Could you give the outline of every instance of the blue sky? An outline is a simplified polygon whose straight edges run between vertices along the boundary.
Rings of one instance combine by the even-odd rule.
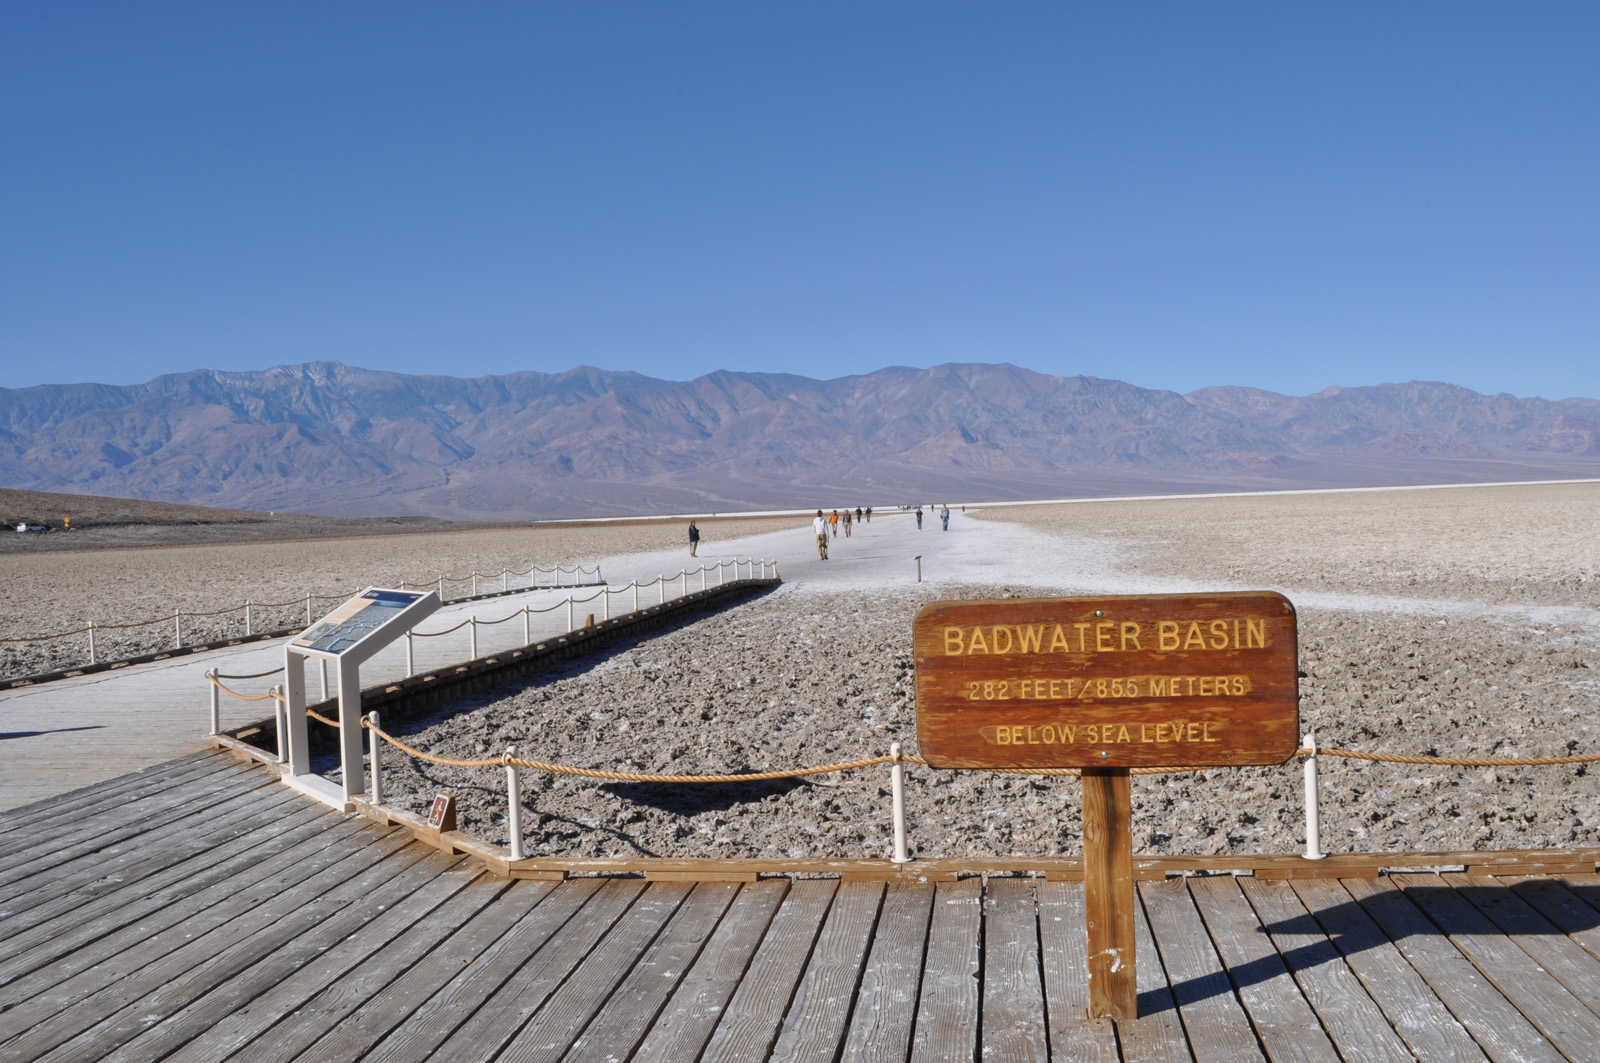
[[[85,381],[128,383],[188,368],[254,369],[321,358],[405,372],[469,376],[590,364],[682,380],[720,368],[831,377],[897,365],[986,360],[1175,389],[1237,383],[1291,393],[1417,378],[1550,398],[1600,393],[1600,8],[1592,4],[765,4],[63,3],[0,5],[0,387]]]

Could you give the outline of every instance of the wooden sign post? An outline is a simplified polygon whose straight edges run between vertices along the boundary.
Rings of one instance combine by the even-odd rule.
[[[933,768],[1081,768],[1082,772],[1086,910],[1090,1016],[1129,1020],[1137,1016],[1131,828],[1130,768],[1280,764],[1293,755],[1299,741],[1297,635],[1293,604],[1273,591],[1203,595],[933,602],[918,613],[914,625],[918,736],[921,755]]]

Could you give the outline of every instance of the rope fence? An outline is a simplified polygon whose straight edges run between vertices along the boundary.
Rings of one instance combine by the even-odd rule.
[[[890,861],[904,864],[912,860],[906,845],[904,802],[904,766],[928,764],[924,757],[903,753],[899,742],[892,743],[890,754],[826,764],[764,771],[715,774],[675,774],[632,772],[580,767],[519,757],[515,744],[497,756],[467,759],[438,756],[403,741],[381,728],[378,712],[374,711],[361,718],[361,728],[368,732],[368,756],[374,802],[382,804],[381,743],[426,763],[462,769],[501,768],[507,772],[508,806],[512,860],[523,859],[519,771],[528,770],[603,781],[674,785],[736,784],[793,779],[890,765],[894,851]],[[1368,762],[1445,767],[1530,767],[1600,763],[1600,753],[1531,757],[1458,757],[1409,755],[1317,747],[1314,733],[1291,755],[1304,758],[1306,789],[1306,859],[1322,860],[1318,798],[1318,764],[1321,756]],[[1077,768],[987,769],[993,774],[1069,777],[1082,775]],[[243,695],[221,684],[219,676],[207,673],[213,688],[245,701],[275,700],[280,703],[279,720],[286,701],[276,688],[264,695]],[[1129,770],[1132,775],[1156,775],[1213,769],[1209,767],[1136,767]],[[340,723],[308,709],[308,716],[337,730]],[[280,737],[279,761],[284,760]]]

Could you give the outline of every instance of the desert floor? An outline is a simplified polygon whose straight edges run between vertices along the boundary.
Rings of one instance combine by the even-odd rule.
[[[956,512],[948,533],[887,512],[819,563],[794,519],[708,528],[708,546],[780,557],[785,586],[755,601],[405,726],[407,741],[448,756],[486,756],[514,743],[523,754],[577,766],[663,773],[763,770],[880,755],[896,739],[915,752],[910,619],[924,602],[945,598],[1272,588],[1287,594],[1299,610],[1302,726],[1329,747],[1448,756],[1526,756],[1599,751],[1600,647],[1600,483],[1083,503]],[[603,559],[680,550],[678,527],[486,530],[293,543],[92,551],[7,557],[4,636],[27,634],[251,598],[280,601],[348,586]],[[790,782],[737,786],[654,786],[536,775],[524,783],[531,851],[580,855],[882,855],[888,851],[887,768]],[[1573,766],[1496,769],[1372,764],[1324,759],[1324,847],[1330,851],[1600,845],[1600,771]],[[1282,767],[1212,770],[1135,780],[1135,848],[1147,852],[1297,852],[1303,844],[1300,762]],[[1075,853],[1080,847],[1079,791],[1075,780],[912,769],[907,800],[914,848],[926,855]],[[386,790],[420,810],[437,789],[456,791],[466,829],[492,840],[505,839],[502,773],[440,768],[386,757]],[[911,579],[911,553],[925,554],[926,583]]]

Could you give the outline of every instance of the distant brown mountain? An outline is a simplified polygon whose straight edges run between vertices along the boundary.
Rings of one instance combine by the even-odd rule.
[[[0,390],[0,486],[241,508],[338,514],[427,514],[458,519],[583,516],[895,502],[923,497],[973,500],[1159,491],[1484,481],[1600,475],[1600,401],[1489,396],[1442,383],[1389,384],[1292,397],[1248,388],[1208,388],[1186,395],[1090,377],[1053,377],[1009,365],[953,364],[925,370],[894,368],[824,382],[785,374],[718,372],[682,383],[583,367],[555,375],[530,372],[474,379],[402,375],[321,362],[242,374],[199,370],[132,386],[68,385]]]

